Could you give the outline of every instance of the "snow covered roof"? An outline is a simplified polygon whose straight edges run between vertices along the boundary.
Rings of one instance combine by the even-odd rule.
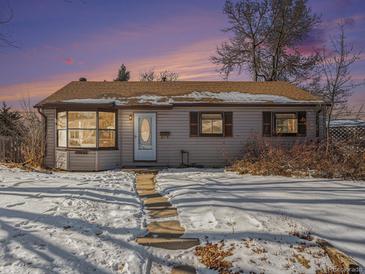
[[[198,103],[219,104],[294,104],[315,104],[324,103],[321,99],[289,83],[280,81],[274,82],[243,82],[221,81],[211,81],[207,82],[195,81],[157,82],[122,82],[118,81],[110,82],[95,82],[79,81],[77,82],[72,82],[62,88],[36,105],[36,107],[40,107],[53,104],[111,104],[119,106],[133,106],[146,105],[167,106]]]
[[[330,123],[330,127],[365,127],[365,121],[361,120],[353,119],[340,119],[336,120],[332,120]]]

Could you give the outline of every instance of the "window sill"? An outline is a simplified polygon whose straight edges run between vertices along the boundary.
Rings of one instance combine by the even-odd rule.
[[[291,138],[296,137],[301,138],[308,137],[305,135],[289,134],[275,134],[277,135],[272,135],[270,136],[266,135],[266,136],[264,135],[263,137],[273,138],[278,137],[286,137]]]
[[[61,151],[109,151],[120,150],[116,147],[110,148],[70,148],[60,147],[56,147],[56,150]]]

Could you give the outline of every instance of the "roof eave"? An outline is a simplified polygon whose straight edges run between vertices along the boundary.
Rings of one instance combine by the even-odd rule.
[[[284,103],[264,102],[249,102],[245,103],[223,102],[186,102],[178,103],[180,102],[175,102],[171,104],[134,104],[118,105],[114,103],[82,103],[60,102],[37,104],[33,107],[38,108],[81,108],[85,109],[106,108],[118,109],[135,108],[161,108],[184,107],[207,107],[212,106],[219,107],[217,106],[226,107],[257,107],[261,106],[266,107],[287,107],[304,106],[308,107],[317,106],[329,106],[331,105],[322,101],[315,101],[311,102],[309,101],[307,102],[288,102]]]

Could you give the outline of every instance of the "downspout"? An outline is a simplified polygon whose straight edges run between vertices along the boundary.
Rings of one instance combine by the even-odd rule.
[[[44,131],[43,142],[43,146],[42,153],[43,151],[42,160],[42,167],[45,167],[45,158],[47,154],[47,116],[42,112],[40,107],[36,107],[38,112],[42,117],[44,120]]]

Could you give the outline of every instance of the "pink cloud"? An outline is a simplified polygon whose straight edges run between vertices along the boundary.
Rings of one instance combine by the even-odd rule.
[[[221,76],[216,71],[216,66],[210,62],[210,58],[215,52],[216,45],[220,44],[223,39],[221,36],[214,39],[204,40],[176,50],[172,52],[151,57],[128,60],[124,61],[129,71],[131,71],[132,81],[139,81],[139,74],[152,68],[156,71],[169,70],[179,73],[180,80],[222,80]],[[77,80],[82,76],[91,81],[101,81],[105,80],[110,81],[114,78],[121,63],[114,62],[99,67],[93,70],[59,74],[44,80],[26,82],[10,85],[0,85],[0,101],[10,101],[15,102],[27,97],[41,99],[51,94],[69,82]],[[74,61],[71,57],[72,62]]]
[[[66,57],[68,58],[65,58],[64,63],[68,65],[73,65],[74,63],[74,59],[70,57]]]

